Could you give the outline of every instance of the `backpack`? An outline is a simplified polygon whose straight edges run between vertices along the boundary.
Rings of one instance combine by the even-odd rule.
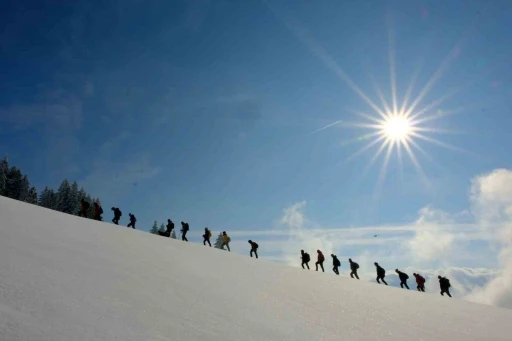
[[[324,261],[325,259],[324,255],[322,254],[324,253],[320,253],[318,257],[319,262],[320,261]]]
[[[405,279],[409,279],[409,276],[408,275],[404,273],[404,275]]]
[[[335,258],[334,263],[336,266],[341,266],[340,260],[337,258]]]
[[[307,263],[308,262],[310,261],[310,255],[308,253],[304,253],[303,257],[303,261]]]
[[[120,209],[117,209],[118,216],[121,217],[122,215],[122,213]]]
[[[357,263],[353,263],[355,268],[355,269],[359,269],[359,264]]]
[[[228,244],[231,240],[231,239],[228,235],[227,240]]]
[[[256,249],[260,246],[255,242],[254,241],[252,245],[254,249]]]
[[[446,278],[445,281],[446,281],[446,285],[449,289],[451,286],[449,279]]]
[[[208,230],[207,235],[209,239],[212,235],[212,234],[211,230]]]

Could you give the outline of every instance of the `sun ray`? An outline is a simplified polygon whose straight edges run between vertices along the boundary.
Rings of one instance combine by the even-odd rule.
[[[385,139],[385,136],[380,136],[365,146],[354,153],[345,160],[345,162],[349,162],[352,159],[369,149],[376,145],[378,143]],[[376,133],[380,135],[380,132],[378,132]]]
[[[420,176],[420,178],[424,184],[425,185],[426,185],[428,189],[430,186],[430,182],[423,169],[408,144],[404,144],[405,149],[414,166],[416,170]]]
[[[386,113],[373,102],[368,95],[366,95],[339,65],[330,55],[321,44],[317,42],[309,31],[301,26],[289,17],[281,15],[271,6],[269,2],[265,2],[275,16],[281,20],[285,25],[309,50],[312,53],[323,62],[325,66],[334,71],[336,75],[373,109],[385,119]]]
[[[369,75],[369,77],[376,92],[384,108],[384,111],[387,113],[391,112],[391,109],[384,96],[384,94],[376,81],[373,77],[374,76]]]
[[[424,135],[416,132],[412,132],[411,135],[419,139],[430,142],[430,143],[438,145],[454,151],[462,152],[471,154],[472,153],[466,150],[452,145]]]
[[[450,51],[443,61],[441,63],[438,68],[427,82],[420,92],[417,98],[413,102],[409,108],[405,115],[408,116],[414,111],[416,107],[430,91],[431,88],[443,74],[445,70],[450,64],[454,57],[454,56],[458,50],[458,42]]]
[[[397,113],[397,97],[396,84],[395,61],[394,36],[393,32],[391,28],[391,20],[390,16],[387,16],[388,20],[388,55],[389,59],[390,75],[392,98],[393,113]],[[391,112],[388,109],[387,112]]]
[[[380,155],[391,142],[391,140],[387,139],[384,136],[384,143],[381,144],[377,151],[371,159],[363,171],[362,176],[364,177],[368,172],[372,165],[373,165]]]

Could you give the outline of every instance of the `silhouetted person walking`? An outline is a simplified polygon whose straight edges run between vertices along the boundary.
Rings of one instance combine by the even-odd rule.
[[[337,275],[339,275],[339,267],[341,266],[341,262],[339,260],[336,255],[332,254],[331,253],[331,257],[333,258],[333,272]]]
[[[229,244],[231,240],[229,236],[227,235],[226,231],[223,231],[223,242],[221,248],[222,249],[224,250],[224,246],[226,246],[228,251],[230,252],[230,248]]]
[[[206,245],[207,242],[211,248],[211,244],[210,240],[212,233],[206,226],[205,228],[205,232],[203,236],[204,240],[203,241],[203,245]]]
[[[320,265],[323,273],[324,271],[323,263],[325,260],[325,258],[323,254],[320,250],[317,250],[317,262],[315,263],[316,269],[317,272],[318,270],[318,265]]]
[[[449,297],[452,297],[449,291],[449,289],[451,286],[450,282],[449,281],[446,277],[438,276],[441,291],[440,293],[443,297],[445,292]]]
[[[160,236],[169,237],[171,236],[172,231],[174,228],[174,223],[169,219],[166,221],[168,222],[166,226],[166,231],[160,231],[159,229],[158,233]]]
[[[82,199],[81,199],[80,209],[78,215],[82,217],[87,217],[87,212],[90,206],[90,205],[86,200]]]
[[[101,215],[103,214],[103,210],[100,204],[96,202],[94,202],[94,219],[98,221],[102,221],[102,219]]]
[[[301,251],[301,257],[302,263],[301,265],[303,269],[305,269],[304,266],[305,264],[309,271],[310,270],[308,262],[309,264],[310,260],[310,255],[302,250]]]
[[[404,285],[409,291],[409,288],[407,284],[407,281],[409,277],[406,273],[402,272],[397,269],[395,270],[398,275],[400,279],[400,284],[401,288],[404,288]]]
[[[129,227],[133,227],[131,228],[135,229],[136,218],[133,214],[129,213],[129,217],[130,223],[126,226]]]
[[[376,279],[379,284],[380,284],[380,279],[386,285],[388,285],[386,281],[384,280],[385,276],[385,269],[380,266],[376,261],[374,264],[376,267],[377,277]]]
[[[120,219],[122,215],[122,213],[120,209],[116,207],[112,207],[111,209],[114,213],[114,218],[112,220],[113,223],[117,225],[118,225]]]
[[[350,274],[351,278],[354,278],[354,275],[359,281],[358,273],[357,275],[357,271],[359,267],[359,265],[357,263],[352,261],[353,260],[349,258],[349,260],[351,272]]]
[[[423,277],[419,274],[413,273],[415,274],[413,274],[416,280],[417,286],[417,290],[420,291],[425,292],[425,288],[424,283],[425,285],[425,278]]]
[[[250,243],[251,248],[250,253],[250,257],[253,257],[253,253],[254,253],[256,258],[258,258],[257,250],[259,246],[257,243],[252,241],[253,240],[248,240],[249,245]]]
[[[189,230],[189,224],[182,221],[181,223],[182,227],[181,234],[182,232],[182,241],[184,241],[188,242],[188,238],[187,240],[186,235]]]

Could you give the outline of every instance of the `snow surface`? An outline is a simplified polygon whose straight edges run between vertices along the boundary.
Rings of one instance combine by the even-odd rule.
[[[352,340],[511,340],[512,311],[429,294],[424,294],[285,266],[204,246],[156,236],[148,233],[76,217],[0,197],[0,341],[115,340],[244,340]],[[192,229],[190,233],[202,233]]]

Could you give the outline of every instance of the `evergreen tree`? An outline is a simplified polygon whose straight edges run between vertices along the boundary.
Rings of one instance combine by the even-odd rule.
[[[90,204],[88,211],[87,209],[87,218],[93,219],[94,217],[94,209],[93,202],[94,202],[90,195],[87,194],[84,200]]]
[[[175,229],[173,229],[171,234],[171,238],[176,239],[177,239],[176,232],[175,234]]]
[[[73,209],[72,214],[78,214],[78,213],[80,209],[80,205],[79,194],[78,185],[75,180],[71,186],[70,193],[70,205],[74,206],[73,207]]]
[[[166,227],[165,227],[164,223],[161,223],[159,230],[161,232],[165,232],[166,231]]]
[[[75,204],[71,195],[71,187],[68,180],[66,178],[61,184],[57,193],[57,206],[56,210],[65,213],[72,214],[76,213],[74,209],[75,208]]]
[[[7,196],[6,195],[7,175],[9,170],[8,161],[7,157],[4,157],[2,161],[0,161],[0,195],[5,196]]]
[[[29,193],[30,189],[29,186],[30,186],[28,178],[25,174],[21,179],[20,184],[20,191],[18,200],[26,202],[29,202]]]
[[[37,205],[38,203],[38,198],[37,191],[35,187],[31,187],[29,191],[29,198],[27,202],[28,202],[32,204]]]
[[[214,247],[220,249],[222,248],[223,240],[223,235],[224,234],[220,233],[214,245]]]
[[[158,225],[157,221],[155,221],[150,231],[150,233],[154,234],[158,234]]]
[[[23,177],[20,170],[16,167],[12,167],[8,172],[7,174],[6,185],[6,196],[13,199],[18,200],[19,200],[21,192],[22,181]]]

